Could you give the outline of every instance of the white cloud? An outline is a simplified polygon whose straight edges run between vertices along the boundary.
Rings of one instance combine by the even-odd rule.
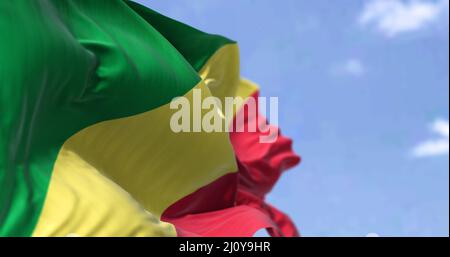
[[[360,59],[355,58],[351,58],[340,64],[333,67],[332,72],[333,74],[338,75],[348,75],[352,76],[357,77],[363,76],[366,72],[366,69],[363,63]]]
[[[364,26],[373,25],[381,32],[388,37],[393,37],[405,32],[409,32],[422,29],[439,20],[445,13],[448,18],[449,0],[371,0],[366,5],[359,19],[360,24]]]
[[[419,158],[445,155],[449,156],[449,121],[438,120],[433,123],[431,127],[431,131],[439,136],[439,137],[435,139],[431,139],[420,144],[414,148],[413,153],[414,156]]]

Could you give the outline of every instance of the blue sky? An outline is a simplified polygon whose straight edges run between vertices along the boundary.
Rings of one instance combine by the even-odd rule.
[[[369,232],[383,236],[449,236],[449,71],[449,30],[448,0],[342,0],[338,1],[316,0],[192,0],[151,1],[141,0],[140,2],[164,14],[205,31],[224,35],[239,42],[241,50],[242,75],[260,84],[263,96],[276,96],[280,98],[280,122],[283,132],[294,139],[296,151],[302,155],[303,163],[286,174],[269,197],[269,201],[292,216],[304,236],[366,236]]]

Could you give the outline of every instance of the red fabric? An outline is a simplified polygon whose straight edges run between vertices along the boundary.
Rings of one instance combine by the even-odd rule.
[[[166,210],[163,215],[164,218],[169,219],[179,218],[191,214],[196,214],[210,212],[229,208],[234,206],[237,192],[237,182],[238,178],[237,173],[233,173],[224,176],[212,183],[191,194],[177,202]]]
[[[165,220],[168,222],[174,224],[177,230],[178,236],[185,237],[198,237],[202,236],[207,237],[252,237],[256,232],[262,228],[269,228],[277,231],[277,227],[269,217],[262,212],[254,208],[246,206],[237,206],[213,212],[209,212],[185,216],[181,218]]]
[[[206,186],[179,201],[167,209],[162,219],[175,225],[179,236],[226,236],[247,237],[252,236],[260,229],[266,228],[272,236],[282,236],[291,237],[300,236],[294,224],[288,216],[265,202],[265,197],[272,189],[284,171],[298,164],[301,160],[292,150],[292,141],[282,136],[277,127],[272,127],[279,135],[275,142],[266,144],[258,142],[263,134],[258,127],[256,132],[231,132],[230,137],[236,156],[239,168],[237,173],[229,174]],[[243,115],[245,123],[243,127],[248,128],[249,124],[267,125],[266,118],[258,114],[249,113],[247,109],[243,109],[237,115]],[[252,96],[258,102],[258,92]]]
[[[251,124],[259,124],[256,132],[248,132],[247,128],[244,132],[235,132],[231,133],[231,139],[239,164],[239,175],[238,192],[236,202],[237,205],[244,205],[251,206],[263,212],[271,218],[274,223],[278,225],[278,230],[268,230],[272,236],[278,236],[293,237],[300,236],[294,224],[288,216],[265,202],[265,197],[272,189],[281,176],[284,171],[297,165],[300,161],[300,157],[293,152],[292,147],[292,140],[282,136],[278,128],[270,125],[272,131],[277,131],[278,137],[274,143],[265,144],[260,142],[260,136],[269,134],[269,132],[264,133],[258,128],[269,123],[266,118],[259,114],[249,113],[247,109],[243,109],[238,115],[244,115],[245,129]],[[258,104],[258,93],[252,96]]]
[[[272,221],[275,226],[269,227],[260,227],[262,228],[266,228],[269,234],[274,237],[296,237],[300,236],[300,235],[295,225],[289,217],[285,214],[269,204],[255,196],[244,191],[239,191],[236,201],[240,206],[246,206],[251,207],[263,213]]]

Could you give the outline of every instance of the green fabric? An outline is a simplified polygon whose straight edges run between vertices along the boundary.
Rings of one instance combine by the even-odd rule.
[[[189,26],[164,16],[154,11],[134,2],[126,1],[128,5],[136,11],[166,38],[185,58],[194,68],[196,71],[200,71],[212,55],[223,46],[229,44],[235,44],[236,42],[218,35],[207,34]]]
[[[211,52],[193,52],[192,46],[182,46],[190,39],[188,30],[180,29],[173,34],[165,33],[165,38],[152,25],[157,24],[160,31],[170,28],[171,21],[161,17],[144,20],[126,2],[119,0],[1,0],[0,5],[0,200],[0,236],[31,236],[44,202],[54,163],[60,148],[67,139],[80,130],[98,122],[133,115],[151,110],[169,102],[173,97],[183,95],[199,83],[200,79],[191,64],[201,65]],[[139,12],[146,12],[144,8],[139,7]]]

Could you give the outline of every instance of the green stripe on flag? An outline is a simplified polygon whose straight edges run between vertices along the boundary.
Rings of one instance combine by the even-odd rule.
[[[133,115],[151,110],[169,102],[173,97],[183,95],[195,86],[201,80],[180,52],[190,61],[200,64],[206,55],[195,61],[197,54],[188,55],[190,45],[183,48],[181,40],[169,41],[121,0],[80,0],[76,1],[60,0],[16,0],[12,1],[0,1],[0,108],[0,211],[0,236],[31,236],[43,205],[55,159],[63,143],[71,136],[82,129],[99,122]],[[178,45],[176,50],[171,44]]]
[[[150,24],[169,40],[172,45],[177,49],[194,68],[196,71],[200,71],[213,54],[222,47],[228,44],[235,44],[236,42],[219,35],[208,34],[191,27],[187,25],[164,16],[146,7],[131,1],[126,1],[128,5],[138,13]]]

